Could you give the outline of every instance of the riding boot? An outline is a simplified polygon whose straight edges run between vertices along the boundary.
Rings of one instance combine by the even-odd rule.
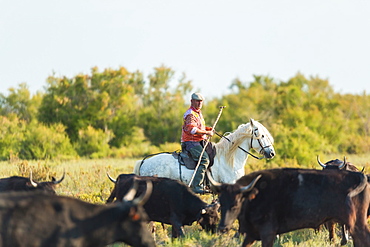
[[[192,183],[191,187],[194,193],[203,194],[208,192],[206,191],[204,191],[201,185],[203,181],[205,176],[206,166],[202,164],[200,164],[197,170],[193,180]]]
[[[195,173],[191,186],[193,190],[193,192],[201,194],[205,193],[207,192],[202,189],[201,185],[203,182],[205,175],[205,173],[209,163],[209,158],[207,153],[203,152],[203,148],[199,143],[198,145],[194,145],[189,151],[194,161],[199,162],[199,165],[196,171],[194,171]]]

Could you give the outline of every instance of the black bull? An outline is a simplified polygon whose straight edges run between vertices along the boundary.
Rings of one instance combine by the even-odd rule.
[[[360,171],[356,166],[349,162],[346,162],[346,158],[345,156],[343,161],[338,159],[327,161],[326,163],[322,163],[319,158],[319,156],[317,156],[317,161],[320,166],[324,169],[331,169],[340,171],[345,170],[357,172],[361,172]],[[327,229],[328,229],[329,233],[329,239],[330,241],[334,241],[335,235],[335,222],[334,220],[330,220],[324,224]],[[349,236],[348,235],[349,233],[344,224],[341,224],[341,232],[342,234],[341,245],[343,245],[347,244]]]
[[[113,202],[114,198],[119,201],[136,180],[139,182],[138,194],[143,189],[146,181],[151,181],[153,185],[153,191],[145,205],[144,208],[150,220],[172,225],[172,236],[176,238],[184,235],[183,228],[184,225],[190,225],[196,221],[205,229],[214,232],[216,231],[217,225],[219,218],[218,214],[219,204],[217,203],[210,204],[210,205],[203,201],[196,195],[184,184],[180,181],[168,178],[145,176],[140,176],[133,174],[121,174],[115,180],[108,175],[111,181],[116,183],[107,201],[107,203]]]
[[[239,221],[239,232],[247,234],[242,246],[250,246],[257,240],[262,240],[262,247],[272,247],[276,235],[303,228],[317,228],[326,221],[333,220],[347,225],[353,238],[354,246],[359,247],[369,246],[370,240],[370,232],[367,225],[367,215],[370,199],[370,189],[365,175],[361,173],[348,171],[322,170],[283,168],[258,171],[242,177],[234,184],[219,184],[210,177],[211,183],[215,186],[215,190],[220,194],[219,198],[221,205],[221,217],[219,228],[222,231],[228,230],[237,217]],[[261,175],[254,188],[242,194],[241,189],[259,175]]]
[[[53,176],[51,181],[41,182],[37,182],[32,179],[32,175],[29,177],[14,176],[10,177],[2,178],[0,180],[0,192],[15,191],[44,191],[48,193],[55,194],[55,189],[58,184],[62,182],[65,176],[65,173],[63,173],[62,179],[56,180]]]
[[[37,192],[9,192],[0,194],[0,247],[32,247],[36,246],[41,247],[97,247],[104,246],[118,242],[124,242],[129,245],[141,247],[150,247],[155,246],[154,240],[147,228],[147,217],[142,207],[148,195],[144,195],[138,199],[130,200],[120,203],[109,205],[101,205],[88,203],[78,199],[70,197],[51,195],[44,192],[35,191]],[[128,193],[132,199],[134,194]]]

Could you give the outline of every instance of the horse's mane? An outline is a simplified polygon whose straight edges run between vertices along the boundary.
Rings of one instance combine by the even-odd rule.
[[[217,153],[220,155],[224,155],[229,164],[232,165],[234,161],[235,153],[240,145],[246,138],[250,138],[252,135],[252,128],[250,123],[248,122],[249,123],[239,125],[237,129],[231,133],[227,134],[229,135],[225,135],[229,140],[222,138],[216,145]],[[274,140],[272,136],[269,132],[262,124],[257,121],[253,121],[258,127],[261,133],[265,134],[270,139],[273,144]]]
[[[217,154],[225,156],[228,163],[232,165],[235,153],[238,147],[246,138],[251,137],[251,127],[250,123],[246,123],[248,124],[243,124],[239,125],[237,129],[231,133],[230,133],[224,136],[227,138],[222,138],[216,145]],[[229,140],[225,139],[228,138]]]

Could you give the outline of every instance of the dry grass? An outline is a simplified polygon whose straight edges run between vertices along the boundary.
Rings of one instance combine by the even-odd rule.
[[[25,176],[29,176],[29,170],[32,169],[35,180],[42,181],[50,180],[52,175],[59,179],[65,170],[66,174],[65,180],[57,187],[57,194],[75,197],[93,203],[104,204],[109,195],[114,184],[107,178],[107,172],[114,178],[123,173],[132,173],[136,159],[108,159],[86,160],[61,161],[26,161],[0,162],[0,177],[6,177],[16,175]],[[171,227],[166,225],[164,230],[158,222],[156,225],[156,242],[158,246],[196,246],[229,247],[240,246],[242,242],[242,238],[234,238],[235,231],[231,231],[227,234],[220,235],[216,234],[212,235],[202,231],[199,225],[185,226],[186,238],[182,240],[170,240]],[[317,233],[310,229],[306,229],[281,235],[275,243],[273,247],[284,247],[339,246],[339,237],[334,244],[327,242],[328,234],[325,229]],[[368,156],[348,156],[347,160],[361,168],[370,166]],[[254,166],[261,170],[266,165],[266,161],[258,161],[250,157],[245,171],[252,171]],[[344,159],[338,155],[319,156],[322,161],[326,161],[337,158]],[[203,201],[211,202],[212,196],[202,196]],[[312,166],[320,169],[317,165],[315,156]],[[261,242],[256,242],[254,246],[257,247],[261,246]],[[127,245],[121,244],[114,244],[115,247]],[[347,246],[353,246],[351,241]],[[237,227],[237,223],[235,223],[235,230]]]

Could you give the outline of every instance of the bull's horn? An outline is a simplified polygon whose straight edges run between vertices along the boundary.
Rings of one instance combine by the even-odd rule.
[[[344,160],[342,164],[338,166],[339,169],[343,169],[341,168],[345,167],[346,163],[346,158],[344,155]]]
[[[254,179],[250,184],[241,188],[240,190],[242,193],[247,192],[252,190],[257,182],[262,176],[261,174],[259,175],[255,178]]]
[[[146,189],[145,193],[144,193],[137,198],[133,200],[133,202],[134,204],[143,206],[147,201],[151,195],[152,191],[152,186],[153,188],[152,182],[148,180],[147,182],[146,180]]]
[[[33,181],[32,176],[32,170],[30,170],[30,178],[29,176],[30,183],[32,186],[36,188],[38,185],[37,183]]]
[[[123,201],[132,201],[134,198],[136,194],[138,186],[138,181],[135,179],[133,179],[133,184],[131,188],[126,194],[123,199]]]
[[[116,183],[116,180],[111,177],[108,172],[106,173],[108,177],[110,180],[111,181],[114,183]]]
[[[321,167],[326,168],[326,165],[321,162],[319,158],[319,155],[317,155],[317,160],[320,166],[323,166]]]
[[[58,184],[62,182],[64,180],[65,176],[65,171],[64,169],[63,175],[61,179],[56,181],[52,181],[54,185],[55,184]]]
[[[221,183],[218,182],[214,180],[209,170],[208,171],[207,169],[206,174],[209,180],[211,185],[215,188],[216,191],[219,191],[221,187]]]

